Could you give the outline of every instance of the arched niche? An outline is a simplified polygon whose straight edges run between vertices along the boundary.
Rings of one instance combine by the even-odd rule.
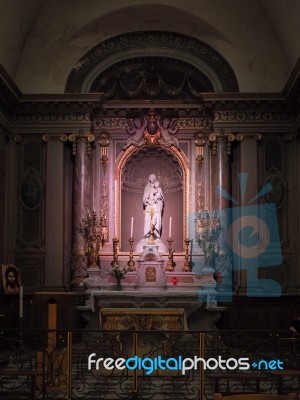
[[[138,31],[122,34],[105,40],[87,52],[77,63],[70,73],[65,88],[65,93],[77,93],[90,92],[93,87],[93,82],[107,70],[110,74],[110,68],[127,60],[138,60],[142,57],[162,57],[187,63],[191,67],[199,71],[200,74],[204,74],[213,87],[213,91],[228,92],[238,92],[238,83],[233,70],[229,64],[221,54],[207,44],[193,37],[178,33],[157,31],[143,32]]]
[[[129,246],[128,241],[130,234],[131,217],[134,218],[133,236],[135,240],[135,246],[143,237],[144,218],[143,201],[143,193],[150,174],[155,174],[160,183],[164,196],[164,209],[162,219],[162,225],[161,240],[167,245],[167,241],[169,230],[169,220],[172,216],[172,227],[173,249],[177,252],[183,252],[184,240],[187,236],[188,186],[188,163],[186,157],[177,149],[173,147],[167,148],[160,146],[144,146],[140,148],[132,147],[128,149],[119,157],[118,162],[116,181],[116,232],[120,242],[120,251],[128,251]]]

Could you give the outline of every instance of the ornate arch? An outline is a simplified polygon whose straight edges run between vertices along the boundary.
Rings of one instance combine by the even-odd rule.
[[[215,91],[231,92],[235,92],[239,91],[236,77],[231,67],[225,59],[215,50],[205,43],[197,39],[177,33],[167,32],[134,32],[117,36],[104,41],[92,49],[80,59],[72,70],[67,81],[65,91],[67,93],[74,93],[89,92],[92,84],[96,77],[111,66],[123,60],[131,59],[141,57],[162,56],[179,60],[185,61],[205,74],[212,84]]]
[[[115,231],[116,237],[120,238],[121,210],[121,206],[122,176],[125,166],[127,162],[134,154],[144,149],[154,147],[162,149],[167,152],[171,154],[179,164],[181,168],[183,175],[183,214],[184,212],[183,221],[183,235],[184,239],[188,237],[188,212],[189,206],[188,202],[189,196],[189,163],[185,155],[179,150],[174,146],[167,148],[163,146],[153,146],[145,145],[141,147],[136,147],[132,146],[127,149],[122,153],[120,155],[116,161],[115,180],[115,217],[116,215]]]

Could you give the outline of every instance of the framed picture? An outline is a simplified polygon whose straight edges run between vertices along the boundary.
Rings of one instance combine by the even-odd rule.
[[[3,290],[4,294],[15,294],[19,293],[21,284],[20,280],[19,267],[15,265],[11,264],[5,264],[7,265],[2,264],[2,282]]]

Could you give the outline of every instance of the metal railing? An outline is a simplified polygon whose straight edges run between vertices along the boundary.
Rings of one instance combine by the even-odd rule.
[[[299,341],[289,332],[237,332],[221,331],[217,332],[141,331],[100,331],[74,330],[70,331],[58,330],[1,330],[0,335],[0,399],[2,392],[16,393],[21,390],[30,391],[30,376],[5,376],[5,371],[34,371],[35,398],[50,400],[55,399],[96,399],[115,400],[119,399],[154,400],[181,400],[212,399],[216,384],[220,391],[241,392],[256,392],[258,383],[260,392],[277,393],[278,382],[271,371],[263,371],[253,368],[252,364],[261,360],[281,359],[285,368],[299,369]],[[183,376],[182,370],[171,370],[155,369],[151,374],[147,374],[148,369],[105,369],[101,361],[96,369],[95,363],[88,370],[88,356],[93,353],[97,354],[94,358],[128,359],[136,356],[153,360],[159,356],[165,360],[169,358],[177,359],[200,357],[206,360],[221,357],[226,360],[234,358],[248,357],[251,362],[251,368],[246,371],[238,371],[234,374],[229,370],[218,367],[205,369],[203,363],[199,362],[196,369],[188,369]],[[299,388],[298,378],[286,380],[284,390],[289,391]],[[170,361],[170,365],[174,367],[176,361]]]

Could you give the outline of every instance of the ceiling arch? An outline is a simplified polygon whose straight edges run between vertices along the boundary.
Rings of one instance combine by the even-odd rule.
[[[65,92],[70,93],[89,92],[92,84],[96,77],[108,68],[121,61],[141,57],[162,56],[184,61],[196,68],[207,76],[213,86],[215,91],[234,92],[238,91],[238,84],[234,73],[231,67],[225,59],[215,50],[202,41],[181,34],[177,34],[169,32],[133,32],[108,39],[96,46],[80,59],[72,70],[67,81]]]
[[[0,62],[23,93],[63,93],[70,71],[79,59],[96,45],[110,38],[135,31],[169,31],[189,36],[206,43],[224,57],[233,69],[239,85],[240,92],[248,92],[265,93],[282,91],[300,55],[300,28],[299,19],[300,5],[299,0],[289,0],[288,6],[281,0],[232,0],[228,1],[220,0],[209,1],[203,0],[132,0],[111,0],[107,2],[96,0],[16,0],[1,0],[0,5]]]

